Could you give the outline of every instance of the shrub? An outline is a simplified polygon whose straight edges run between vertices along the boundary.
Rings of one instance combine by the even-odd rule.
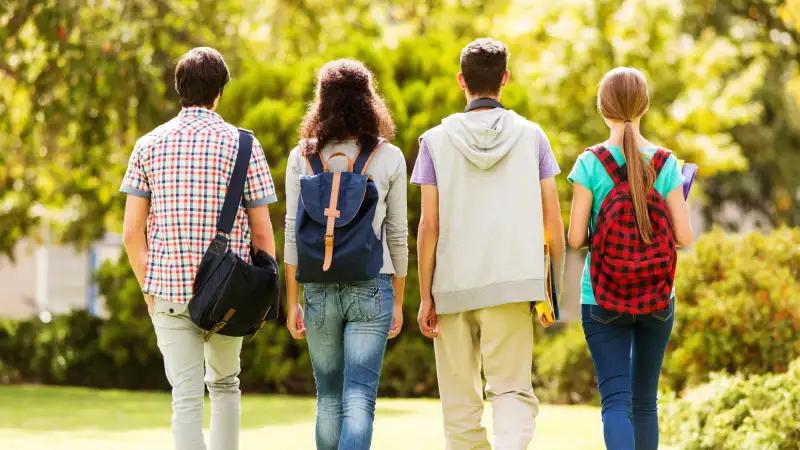
[[[533,377],[535,393],[541,401],[552,403],[597,403],[599,398],[593,364],[580,322],[576,321],[565,325],[562,330],[547,331],[534,345],[533,352],[534,359],[533,370]]]
[[[673,389],[679,389],[706,381],[710,372],[721,371],[748,374],[786,371],[788,362],[800,356],[800,229],[780,229],[769,233],[727,234],[717,229],[699,238],[692,251],[681,255],[676,279],[677,305],[675,324],[665,362],[662,380]]]
[[[682,399],[678,400],[673,397],[665,403],[661,422],[662,432],[666,441],[680,449],[693,450],[796,450],[800,441],[800,360],[793,363],[787,373],[745,376],[741,375],[716,374],[711,376],[711,382],[689,393]]]

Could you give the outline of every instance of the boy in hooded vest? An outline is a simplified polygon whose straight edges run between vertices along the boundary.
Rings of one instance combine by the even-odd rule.
[[[469,104],[464,112],[451,115],[420,137],[420,152],[410,181],[422,190],[422,211],[418,236],[418,263],[421,299],[418,321],[423,335],[434,339],[438,381],[443,411],[447,449],[492,449],[481,421],[483,409],[481,370],[486,380],[485,392],[493,407],[494,449],[525,450],[532,439],[539,404],[531,385],[533,322],[530,303],[546,299],[544,243],[549,243],[556,270],[556,285],[561,286],[565,246],[563,227],[555,179],[560,170],[546,136],[539,126],[500,104],[501,91],[509,79],[507,46],[489,38],[474,41],[462,49],[458,82]]]

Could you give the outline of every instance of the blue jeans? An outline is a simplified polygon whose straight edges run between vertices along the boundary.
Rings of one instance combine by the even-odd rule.
[[[661,367],[674,320],[675,303],[674,299],[668,309],[643,315],[633,315],[611,311],[596,305],[582,305],[582,322],[585,336],[593,359],[602,405],[602,415],[606,448],[610,450],[657,450],[659,437],[658,433],[657,392]]]
[[[316,383],[317,395],[316,444],[318,450],[368,450],[371,444],[375,407],[379,378],[388,336],[391,326],[394,302],[394,293],[390,276],[381,274],[378,278],[364,282],[333,284],[304,284],[305,325],[309,350]]]

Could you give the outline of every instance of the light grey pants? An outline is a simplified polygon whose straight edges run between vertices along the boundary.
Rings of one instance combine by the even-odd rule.
[[[172,428],[176,450],[206,450],[203,434],[203,409],[205,386],[208,387],[211,403],[211,416],[209,450],[237,450],[239,445],[240,403],[241,394],[239,389],[240,353],[243,339],[214,334],[206,343],[202,337],[204,332],[193,323],[189,315],[188,304],[178,304],[156,298],[152,319],[159,348],[163,356],[166,375],[172,387]]]

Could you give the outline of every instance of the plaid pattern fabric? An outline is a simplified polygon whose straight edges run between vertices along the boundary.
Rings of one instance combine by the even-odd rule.
[[[176,118],[152,131],[138,141],[130,158],[128,167],[120,192],[150,199],[150,212],[147,225],[148,255],[144,292],[176,303],[186,303],[192,298],[195,275],[204,253],[216,233],[216,222],[221,210],[238,151],[238,129],[227,123],[216,113],[204,108],[184,108]],[[243,197],[243,207],[261,206],[277,201],[273,181],[263,151],[258,141],[254,140]],[[250,232],[248,220],[244,208],[240,207],[229,241],[231,250],[250,263]]]
[[[664,309],[669,306],[675,274],[677,257],[675,240],[665,199],[653,188],[648,194],[648,209],[654,235],[650,245],[642,241],[638,228],[626,169],[618,165],[610,151],[602,146],[590,149],[598,158],[611,177],[615,185],[601,205],[596,226],[592,233],[590,268],[590,275],[597,304],[606,309],[632,314],[644,314]],[[651,161],[658,175],[669,156],[669,152],[658,148]]]

